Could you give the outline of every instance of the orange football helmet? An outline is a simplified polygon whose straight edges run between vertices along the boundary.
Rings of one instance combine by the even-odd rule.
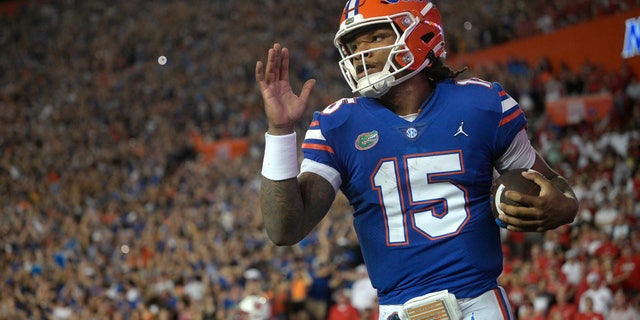
[[[386,93],[389,88],[402,82],[429,66],[438,58],[447,56],[444,46],[444,36],[440,14],[434,4],[427,0],[349,0],[346,5],[341,16],[339,31],[335,35],[334,44],[342,55],[339,64],[344,77],[355,94],[357,92],[364,96],[376,98]],[[364,28],[379,27],[390,28],[397,34],[395,44],[354,53],[350,51],[343,38]],[[367,73],[365,60],[366,54],[376,50],[388,50],[391,49],[383,70],[372,74]],[[359,79],[354,64],[355,60],[361,60],[364,67],[365,75]]]

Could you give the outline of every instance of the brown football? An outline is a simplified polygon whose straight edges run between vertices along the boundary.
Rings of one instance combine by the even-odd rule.
[[[540,192],[540,186],[534,182],[523,177],[521,172],[529,170],[527,169],[513,169],[505,172],[494,181],[491,191],[490,203],[492,212],[497,224],[502,227],[506,227],[503,222],[497,219],[498,215],[498,207],[499,203],[503,203],[516,206],[520,206],[520,204],[507,198],[504,194],[507,190],[517,191],[524,194],[538,196]]]

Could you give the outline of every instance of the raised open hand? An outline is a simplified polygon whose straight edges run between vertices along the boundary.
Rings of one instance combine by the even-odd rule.
[[[289,53],[287,48],[283,48],[276,42],[268,52],[268,56],[265,69],[264,63],[261,61],[256,62],[255,76],[262,95],[269,124],[269,133],[276,135],[291,133],[296,122],[300,120],[306,109],[309,96],[312,89],[315,84],[315,79],[308,79],[303,86],[299,96],[295,94],[292,90],[289,78]]]

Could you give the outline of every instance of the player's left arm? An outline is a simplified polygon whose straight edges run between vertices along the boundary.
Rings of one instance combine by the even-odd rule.
[[[539,185],[541,189],[539,196],[533,196],[527,195],[514,191],[509,191],[505,194],[508,198],[523,205],[519,207],[503,204],[501,204],[501,208],[506,214],[499,218],[508,225],[507,229],[513,231],[535,231],[540,232],[557,228],[558,227],[573,222],[577,214],[579,204],[575,194],[567,180],[550,167],[544,159],[536,152],[535,155],[535,160],[531,169],[536,171],[523,172],[523,176]]]

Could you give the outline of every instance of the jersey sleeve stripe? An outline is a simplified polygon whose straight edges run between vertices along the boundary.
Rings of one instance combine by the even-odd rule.
[[[324,151],[334,154],[334,153],[333,149],[329,146],[315,143],[310,143],[306,142],[308,143],[303,143],[301,147],[304,149],[310,149]]]
[[[502,126],[506,124],[520,116],[523,112],[521,109],[517,109],[516,111],[511,114],[507,116],[502,119],[499,126]]]
[[[325,137],[324,136],[321,131],[322,130],[316,129],[310,129],[306,132],[304,140],[306,140],[304,141],[311,139],[317,140],[326,141]]]
[[[301,173],[306,172],[311,172],[319,175],[329,181],[333,187],[335,192],[337,192],[342,182],[340,174],[336,169],[327,165],[305,158],[301,164]]]
[[[501,103],[502,107],[502,111],[503,113],[519,105],[518,104],[516,101],[516,100],[509,96],[507,96],[506,99],[502,100]]]

